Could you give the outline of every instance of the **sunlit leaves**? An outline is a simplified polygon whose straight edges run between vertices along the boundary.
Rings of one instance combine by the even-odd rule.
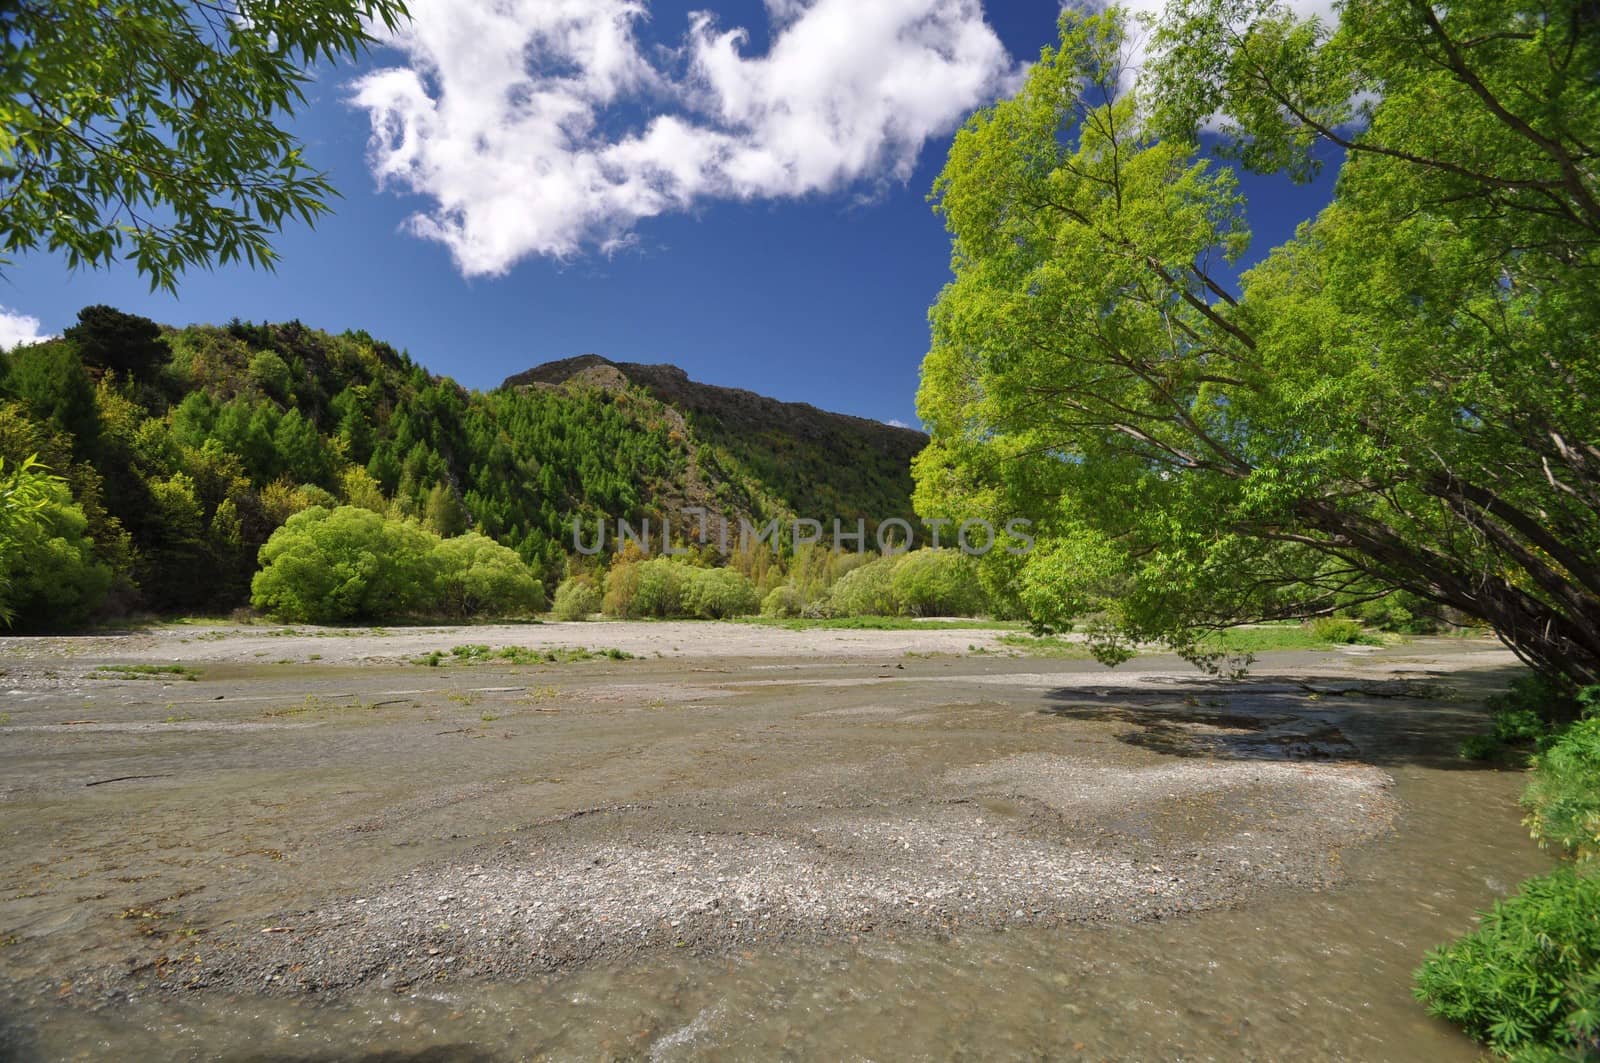
[[[100,267],[126,258],[156,287],[173,290],[182,271],[238,262],[268,268],[277,260],[271,238],[289,222],[315,223],[336,193],[326,176],[309,166],[285,122],[303,104],[310,64],[353,58],[369,43],[371,26],[395,27],[405,16],[404,0],[239,0],[234,4],[176,0],[23,0],[0,11],[0,251],[8,257],[39,249],[61,253],[70,266]]]

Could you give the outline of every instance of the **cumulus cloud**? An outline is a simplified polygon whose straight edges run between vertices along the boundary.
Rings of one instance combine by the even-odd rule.
[[[389,42],[406,60],[359,79],[352,99],[371,119],[370,165],[380,182],[430,197],[434,205],[407,222],[415,234],[445,244],[463,275],[499,275],[527,256],[569,257],[592,247],[607,252],[629,244],[639,221],[713,200],[793,198],[907,179],[926,141],[950,131],[967,113],[1009,88],[1019,70],[983,16],[980,0],[764,0],[773,38],[765,54],[751,55],[745,29],[721,27],[712,13],[695,13],[674,48],[646,47],[638,33],[650,14],[645,0],[411,0],[412,23]]]
[[[36,343],[52,337],[41,332],[41,322],[35,317],[15,312],[0,305],[0,350],[9,350],[19,345]]]

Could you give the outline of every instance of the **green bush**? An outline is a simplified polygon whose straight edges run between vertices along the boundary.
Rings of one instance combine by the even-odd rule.
[[[1512,744],[1529,744],[1537,742],[1546,737],[1550,728],[1539,715],[1531,710],[1523,709],[1508,709],[1496,713],[1494,720],[1494,737],[1503,743]]]
[[[542,585],[514,551],[480,534],[469,533],[441,541],[434,551],[443,606],[448,615],[459,617],[526,615],[544,611],[547,599]]]
[[[638,579],[633,606],[633,615],[666,618],[684,615],[684,594],[692,570],[682,562],[668,558],[656,558],[638,563]]]
[[[761,603],[761,615],[772,618],[791,619],[800,617],[807,603],[799,590],[791,585],[780,585],[772,590]]]
[[[1491,698],[1488,703],[1489,708],[1499,714],[1527,712],[1537,716],[1547,727],[1562,725],[1578,718],[1584,707],[1581,694],[1575,696],[1572,691],[1553,680],[1535,673],[1527,673],[1513,681],[1506,693]]]
[[[606,615],[626,619],[639,615],[636,610],[642,563],[638,561],[614,562],[606,575],[602,607]]]
[[[828,603],[830,611],[837,616],[891,616],[900,613],[899,602],[893,584],[893,571],[900,557],[883,557],[848,572],[835,583],[830,590]]]
[[[1586,693],[1576,698],[1544,679],[1529,674],[1514,681],[1507,693],[1491,698],[1487,704],[1494,710],[1492,733],[1469,737],[1462,745],[1461,755],[1469,759],[1490,760],[1500,756],[1510,748],[1527,749],[1552,742],[1557,731],[1552,721],[1573,718],[1582,707],[1580,700]]]
[[[389,519],[365,509],[343,506],[332,510],[318,505],[294,514],[268,539],[259,556],[262,567],[252,580],[252,605],[287,620],[328,623],[412,615],[435,609],[440,600],[434,551],[440,540],[413,522]]]
[[[976,616],[984,611],[984,595],[975,564],[971,558],[955,550],[926,548],[911,552],[898,560],[891,575],[891,586],[901,611],[914,616]]]
[[[558,587],[554,599],[553,611],[559,619],[569,621],[584,620],[602,608],[602,597],[598,589],[585,577],[566,578]]]
[[[1583,859],[1600,856],[1600,717],[1591,717],[1570,726],[1534,759],[1534,778],[1523,797],[1523,805],[1529,809],[1528,824],[1534,837],[1543,845],[1558,849],[1570,856]]]
[[[1361,623],[1353,619],[1333,617],[1319,617],[1309,621],[1306,626],[1308,632],[1315,640],[1335,645],[1357,645],[1371,641],[1364,631]]]
[[[1476,761],[1491,761],[1505,753],[1505,744],[1492,734],[1477,734],[1469,736],[1460,743],[1459,754],[1464,759]]]
[[[721,619],[755,614],[762,603],[753,584],[736,570],[723,569],[697,569],[689,571],[683,591],[682,600],[684,609],[693,615],[706,619]]]
[[[1434,1014],[1455,1023],[1502,1054],[1529,1059],[1590,1059],[1600,1052],[1600,876],[1579,867],[1566,867],[1526,882],[1517,896],[1498,903],[1483,919],[1478,930],[1450,946],[1432,951],[1417,975],[1416,994]]]

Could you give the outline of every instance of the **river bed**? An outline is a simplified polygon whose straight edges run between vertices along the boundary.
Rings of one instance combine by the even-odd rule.
[[[0,717],[0,1057],[19,1059],[441,1060],[838,1058],[1475,1059],[1478,1049],[1411,1001],[1409,976],[1427,949],[1470,928],[1472,914],[1547,865],[1518,822],[1519,774],[1477,768],[1454,757],[1455,742],[1482,725],[1481,697],[1516,674],[1508,656],[1487,642],[1436,639],[1380,649],[1265,655],[1245,681],[1212,680],[1169,658],[1142,658],[1113,672],[1085,660],[1007,657],[991,632],[780,633],[736,626],[637,624],[369,634],[171,629],[89,640],[0,640],[7,695]],[[625,648],[636,658],[426,666],[412,654],[464,644]],[[195,680],[114,670],[156,661],[197,668]]]

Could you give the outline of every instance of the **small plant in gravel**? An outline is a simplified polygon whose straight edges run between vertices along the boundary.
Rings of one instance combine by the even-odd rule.
[[[95,679],[154,679],[163,680],[176,678],[188,681],[197,681],[201,674],[197,669],[180,664],[164,665],[142,664],[138,665],[99,665],[89,677]]]
[[[1013,633],[1000,635],[998,640],[1001,645],[1028,656],[1054,658],[1086,658],[1090,655],[1088,649],[1084,644],[1057,636],[1038,636],[1022,633]]]
[[[502,662],[518,665],[563,664],[605,659],[621,661],[634,659],[632,654],[616,648],[590,649],[579,647],[560,647],[536,648],[509,646],[496,649],[485,645],[462,645],[453,648],[448,654],[438,650],[414,659],[413,663],[435,668],[445,663],[479,663]]]

